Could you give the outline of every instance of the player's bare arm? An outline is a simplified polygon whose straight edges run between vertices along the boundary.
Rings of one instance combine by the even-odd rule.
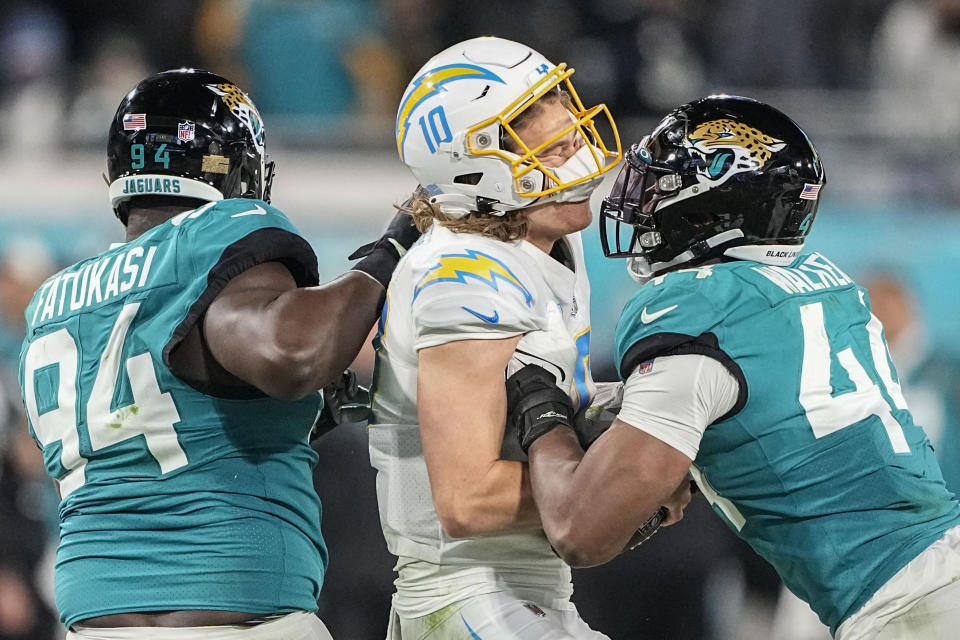
[[[419,352],[418,402],[422,441],[435,507],[444,530],[452,537],[467,537],[489,532],[538,528],[539,520],[531,494],[528,471],[524,463],[499,459],[506,415],[506,396],[503,381],[503,373],[522,336],[501,339],[458,341],[424,349]]]
[[[534,441],[529,450],[533,491],[545,531],[558,553],[572,566],[586,567],[606,563],[622,551],[635,531],[662,505],[670,512],[663,524],[673,524],[682,518],[682,510],[690,500],[690,488],[687,473],[691,461],[687,456],[652,436],[616,419],[610,428],[584,454],[573,430],[557,427]]]
[[[297,399],[320,388],[338,376],[354,359],[378,316],[385,288],[377,281],[360,272],[350,272],[322,286],[298,288],[291,274],[281,263],[272,262],[259,265],[234,278],[211,304],[203,320],[203,336],[212,355],[221,366],[236,377],[279,399]]]
[[[111,638],[155,637],[143,627],[166,627],[163,637],[188,638],[199,634],[328,639],[330,634],[315,613],[328,559],[311,475],[316,458],[308,441],[325,400],[315,391],[335,380],[346,390],[353,379],[343,374],[372,327],[397,261],[420,235],[406,213],[398,213],[380,238],[354,252],[350,259],[360,259],[346,275],[319,287],[315,253],[284,213],[269,204],[274,163],[266,158],[262,120],[249,96],[227,79],[207,71],[182,68],[144,78],[121,102],[108,132],[107,177],[111,206],[126,230],[126,243],[81,261],[55,277],[61,302],[67,298],[60,281],[96,288],[95,306],[78,289],[76,306],[39,305],[46,288],[32,302],[35,314],[21,382],[36,444],[61,450],[60,441],[78,443],[63,456],[51,453],[47,471],[61,486],[62,541],[57,566],[57,604],[69,638],[104,637],[96,628],[111,628]],[[32,372],[55,366],[68,372],[37,389]],[[279,552],[259,544],[265,530],[285,542]],[[51,397],[68,399],[58,414],[38,410]],[[116,400],[119,370],[130,387]],[[224,478],[230,479],[229,500],[222,500]],[[263,443],[264,427],[278,425]],[[178,570],[169,572],[170,558],[178,558]],[[269,395],[251,394],[251,384]]]

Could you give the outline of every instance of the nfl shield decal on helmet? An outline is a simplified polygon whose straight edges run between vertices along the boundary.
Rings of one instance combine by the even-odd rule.
[[[195,136],[195,123],[188,121],[178,123],[178,139],[187,142],[194,140]]]

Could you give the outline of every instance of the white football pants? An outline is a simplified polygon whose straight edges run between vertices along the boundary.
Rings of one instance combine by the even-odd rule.
[[[282,617],[253,626],[234,625],[174,628],[170,627],[138,627],[96,628],[74,625],[74,630],[67,632],[66,640],[281,640],[332,640],[332,637],[321,620],[314,613],[301,611],[288,614]]]
[[[580,617],[572,602],[563,610],[546,608],[504,593],[495,593],[475,597],[449,605],[431,614],[417,618],[405,619],[392,610],[386,640],[610,640],[606,635],[592,630]]]
[[[953,640],[960,637],[960,526],[955,526],[900,570],[870,598],[864,606],[841,624],[835,635],[836,640]]]

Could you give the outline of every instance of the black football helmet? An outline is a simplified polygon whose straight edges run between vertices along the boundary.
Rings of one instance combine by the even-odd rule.
[[[600,236],[606,257],[628,257],[628,271],[640,282],[681,265],[694,265],[723,256],[780,265],[789,264],[800,253],[817,211],[821,189],[827,183],[821,161],[809,138],[792,119],[769,105],[744,97],[714,95],[686,104],[669,113],[652,132],[624,154],[625,162],[612,190],[601,205]]]
[[[211,201],[236,197],[269,200],[273,173],[273,162],[267,162],[264,145],[264,125],[257,109],[246,93],[224,77],[199,69],[176,69],[153,75],[140,82],[122,101],[113,119],[108,133],[107,174],[111,203],[118,217],[126,224],[126,203],[130,198],[143,195],[184,197],[204,201]]]

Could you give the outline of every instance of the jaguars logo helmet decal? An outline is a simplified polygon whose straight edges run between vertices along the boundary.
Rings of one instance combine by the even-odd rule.
[[[820,189],[827,182],[820,157],[803,130],[785,114],[762,102],[737,96],[717,95],[691,102],[672,111],[653,130],[625,154],[625,163],[609,195],[604,199],[599,217],[602,246],[607,257],[627,257],[630,274],[640,282],[679,266],[692,266],[722,256],[782,265],[789,264],[801,252],[818,208]]]
[[[221,97],[221,101],[228,107],[230,111],[250,133],[252,139],[262,154],[264,145],[264,130],[263,123],[258,111],[246,93],[234,84],[227,83],[207,84],[206,87]]]
[[[107,161],[108,190],[115,213],[125,225],[130,205],[141,196],[158,196],[184,198],[205,202],[237,197],[259,199],[269,202],[274,165],[266,159],[264,126],[258,111],[247,94],[228,79],[205,70],[184,68],[162,72],[144,79],[128,93],[118,107],[108,134]]]
[[[702,176],[704,182],[719,184],[740,173],[757,170],[763,167],[775,152],[781,151],[786,145],[782,141],[767,135],[755,128],[728,118],[723,118],[702,123],[687,136],[684,143],[701,155],[704,161],[703,165],[698,168],[698,175]]]

